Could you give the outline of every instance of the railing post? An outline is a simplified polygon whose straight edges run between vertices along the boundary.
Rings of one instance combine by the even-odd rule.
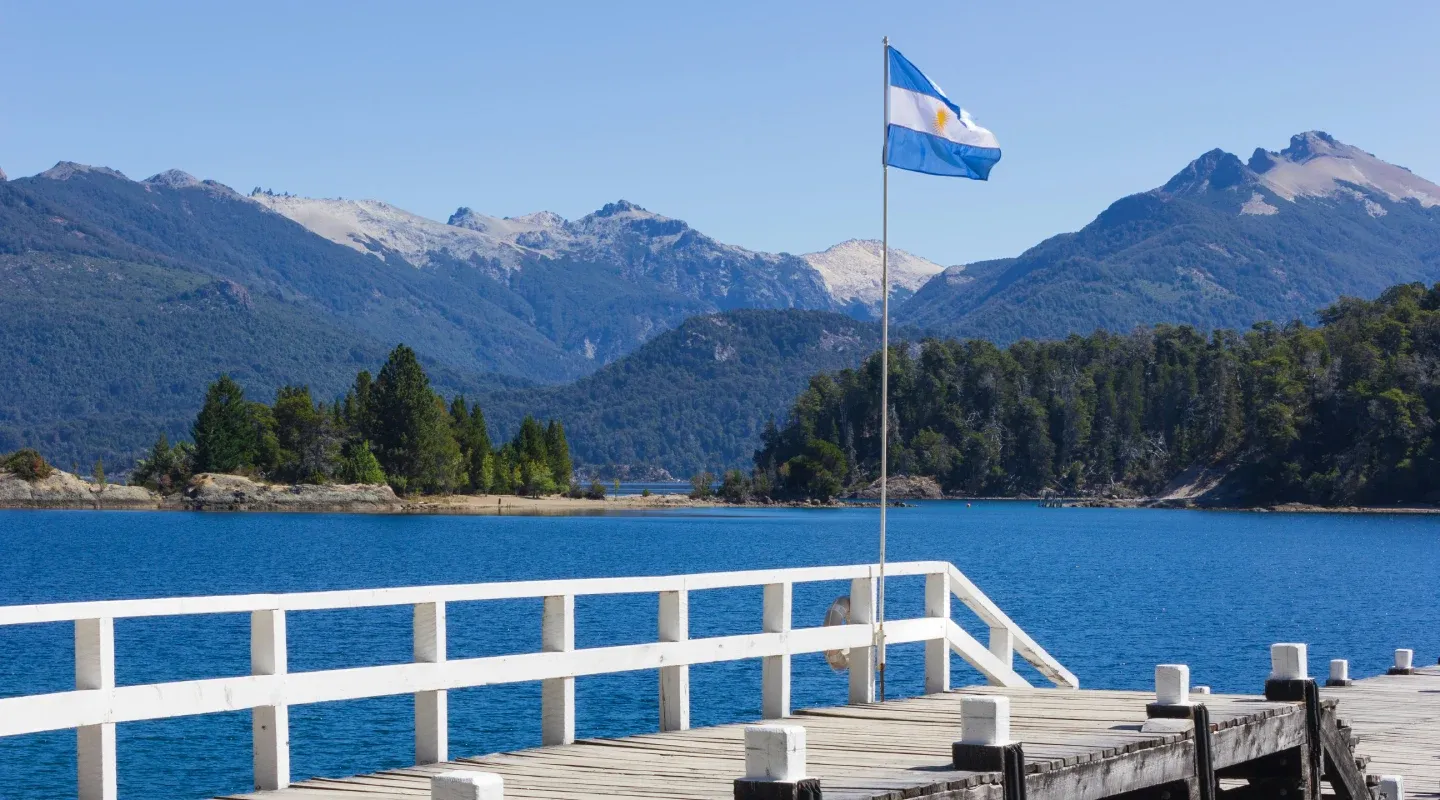
[[[850,647],[849,654],[849,704],[874,703],[875,689],[875,669],[873,657],[873,646]],[[854,578],[851,583],[849,624],[873,624],[876,604],[876,590],[874,578]]]
[[[925,693],[930,694],[944,692],[950,688],[950,658],[948,636],[943,632],[940,638],[927,640],[925,644]],[[951,618],[949,575],[946,571],[927,575],[925,587],[925,612],[927,617],[937,618],[948,622]]]
[[[575,739],[575,677],[561,677],[542,681],[542,745],[571,744]],[[575,599],[573,595],[545,596],[542,615],[542,650],[546,652],[563,652],[575,650]]]
[[[1013,633],[1009,628],[1002,626],[990,627],[988,650],[1005,665],[1013,669],[1014,663],[1014,654]],[[991,685],[1001,685],[994,677],[987,682]]]
[[[660,667],[660,731],[688,730],[690,721],[689,698],[689,665],[676,665]],[[688,639],[688,591],[682,590],[661,592],[659,596],[659,641],[664,642],[680,642]]]
[[[274,790],[288,787],[290,780],[288,714],[288,705],[262,706],[252,709],[252,729],[254,776],[255,790]],[[285,615],[283,610],[258,610],[251,613],[251,667],[253,675],[284,675],[288,670]]]
[[[445,690],[418,691],[414,694],[415,756],[417,764],[441,763],[448,760],[448,696]],[[413,661],[425,663],[440,663],[446,660],[447,652],[446,608],[444,602],[416,603],[413,610]]]
[[[790,713],[791,671],[791,655],[787,652],[777,655],[764,657],[762,661],[762,716],[766,719],[777,719],[788,717]],[[788,633],[792,627],[793,584],[785,582],[765,585],[763,592],[763,631],[769,633]]]
[[[111,722],[79,727],[77,731],[77,780],[79,800],[116,800],[118,792],[117,785],[115,725]],[[113,618],[75,620],[74,629],[75,659],[75,680],[77,690],[111,690],[115,687]]]

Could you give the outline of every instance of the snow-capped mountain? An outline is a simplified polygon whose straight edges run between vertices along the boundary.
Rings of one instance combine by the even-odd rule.
[[[618,269],[623,277],[636,281],[653,281],[688,298],[708,301],[718,309],[749,307],[827,309],[838,307],[827,292],[822,278],[801,259],[787,254],[770,254],[723,243],[695,230],[682,221],[652,212],[622,199],[572,222],[548,211],[522,217],[497,219],[461,207],[449,220],[450,225],[487,233],[552,260],[605,265]]]
[[[622,199],[575,221],[544,211],[517,217],[493,217],[462,207],[445,222],[431,220],[377,200],[318,199],[256,191],[249,198],[332,241],[385,260],[397,257],[418,268],[459,261],[481,265],[497,277],[548,262],[569,264],[571,274],[587,265],[617,272],[618,277],[709,304],[712,310],[747,307],[837,309],[849,302],[833,300],[821,275],[802,259],[789,255],[758,252],[722,243],[691,228],[687,223],[657,214]]]
[[[878,316],[881,304],[881,241],[851,239],[820,252],[800,256],[821,275],[832,298],[843,307],[866,310],[871,316]],[[931,278],[943,271],[945,267],[892,246],[889,250],[888,264],[892,302],[900,302],[912,295]]]
[[[542,260],[611,265],[628,280],[653,281],[688,298],[712,302],[716,309],[747,307],[794,307],[812,309],[843,309],[863,318],[878,315],[880,303],[880,243],[872,240],[848,240],[824,251],[798,257],[750,250],[718,241],[678,221],[621,199],[575,221],[546,210],[516,217],[495,217],[461,206],[444,224],[376,200],[317,199],[258,191],[249,198],[334,242],[383,259],[396,255],[418,268],[450,260],[492,263],[509,272]],[[890,263],[893,300],[904,300],[945,267],[892,247]]]
[[[506,269],[516,269],[525,255],[524,249],[505,237],[493,235],[482,230],[453,226],[417,215],[381,201],[299,197],[294,195],[255,191],[249,199],[298,223],[318,235],[363,253],[368,253],[387,261],[393,253],[418,269],[428,266],[442,254],[465,262],[474,258],[500,265]]]
[[[1394,283],[1440,280],[1440,186],[1318,130],[1298,134],[1278,153],[1258,148],[1247,162],[1219,148],[1202,154],[1160,187],[1119,199],[1081,230],[1052,237],[1015,258],[967,265],[963,272],[952,268],[923,286],[896,316],[902,323],[945,333],[1007,341],[1021,337],[1059,338],[1100,328],[1119,331],[1154,323],[1190,324],[1202,330],[1223,327],[1243,330],[1259,320],[1309,319],[1342,296],[1373,297]]]

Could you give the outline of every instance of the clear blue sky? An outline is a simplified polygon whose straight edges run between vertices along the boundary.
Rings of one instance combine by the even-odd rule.
[[[573,219],[621,196],[752,249],[800,252],[879,233],[881,47],[884,34],[999,137],[1005,154],[988,184],[891,172],[891,243],[946,264],[1014,254],[1047,236],[1084,225],[1115,198],[1158,185],[1200,153],[1218,146],[1246,157],[1257,146],[1280,150],[1294,132],[1319,128],[1436,181],[1440,173],[1440,2],[1245,2],[961,3],[730,2],[416,3],[285,2],[100,4],[0,1],[0,164],[12,177],[33,174],[61,159],[110,166],[138,179],[173,166],[247,191],[257,185],[304,195],[379,198],[441,221],[459,205],[508,216],[547,208]]]

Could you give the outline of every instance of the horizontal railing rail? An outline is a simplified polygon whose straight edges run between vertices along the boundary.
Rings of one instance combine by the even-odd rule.
[[[874,701],[873,658],[876,564],[643,577],[554,580],[271,594],[99,601],[0,607],[0,625],[74,622],[76,690],[0,699],[0,737],[76,728],[81,800],[113,800],[116,792],[115,724],[126,722],[251,709],[256,789],[279,789],[289,784],[288,706],[405,694],[414,694],[416,763],[447,761],[447,690],[540,680],[542,687],[542,742],[549,745],[575,741],[574,679],[581,676],[659,669],[661,730],[689,728],[689,665],[758,658],[762,660],[762,712],[767,719],[790,714],[790,661],[792,655],[849,649],[849,702]],[[887,644],[926,642],[925,691],[938,692],[950,688],[949,652],[955,652],[995,685],[1028,686],[1012,665],[1016,651],[1056,686],[1078,688],[1077,679],[1023,631],[954,566],[946,562],[904,562],[886,565],[886,577],[925,576],[925,615],[884,621]],[[251,675],[117,687],[114,672],[114,619],[229,613],[251,614]],[[413,605],[413,662],[300,672],[289,672],[285,612]],[[451,660],[446,658],[446,603],[523,598],[543,599],[541,652]],[[649,593],[659,595],[658,642],[575,649],[575,597]],[[763,586],[762,633],[689,638],[689,591]],[[794,584],[850,580],[850,624],[794,629],[791,610]],[[951,597],[958,599],[989,626],[989,644],[983,645],[951,619]]]

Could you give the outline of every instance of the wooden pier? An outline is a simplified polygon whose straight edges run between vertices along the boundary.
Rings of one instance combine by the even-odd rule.
[[[799,711],[787,722],[807,729],[809,772],[820,780],[824,797],[836,800],[899,800],[903,798],[1005,798],[1000,773],[953,770],[950,763],[951,744],[957,737],[963,697],[1002,694],[1012,701],[1012,736],[1023,744],[1028,798],[1197,798],[1193,731],[1146,732],[1148,692],[976,687],[886,703]],[[340,779],[312,778],[283,791],[231,796],[225,800],[407,800],[429,796],[431,776],[449,770],[479,770],[503,775],[506,797],[554,800],[645,798],[729,800],[734,778],[744,773],[743,724],[686,731],[591,740]],[[1404,774],[1407,798],[1440,798],[1440,668],[1428,668],[1412,676],[1381,676],[1323,692],[1326,716],[1334,725],[1337,710],[1359,740],[1356,754],[1371,775]],[[1304,796],[1301,769],[1307,736],[1304,703],[1270,702],[1259,696],[1199,695],[1209,709],[1214,763],[1223,797],[1281,797],[1278,779],[1288,774]],[[1323,797],[1354,797],[1331,783],[1340,780],[1326,766]],[[1269,792],[1253,790],[1247,775],[1273,778]],[[1287,753],[1296,757],[1289,771],[1264,757]]]
[[[1322,690],[1308,679],[1303,645],[1277,645],[1265,696],[1197,694],[1177,701],[1177,680],[1188,690],[1188,668],[1157,667],[1157,692],[1080,690],[1079,681],[952,565],[940,561],[889,564],[888,575],[924,577],[924,616],[885,622],[888,643],[924,642],[925,695],[879,704],[874,702],[876,565],[864,565],[690,575],[395,588],[333,592],[135,600],[0,607],[0,624],[69,624],[74,627],[76,690],[0,699],[0,736],[75,728],[80,800],[116,800],[115,725],[130,721],[251,709],[256,793],[230,796],[250,800],[393,800],[432,796],[432,780],[504,780],[503,796],[531,800],[785,798],[984,800],[1157,800],[1245,798],[1400,800],[1394,776],[1404,776],[1406,797],[1440,799],[1440,668],[1409,669],[1409,654],[1400,672]],[[288,710],[291,705],[410,693],[415,701],[415,767],[344,778],[290,779]],[[116,618],[240,612],[251,614],[251,675],[132,686],[116,685],[113,625]],[[413,663],[293,673],[287,667],[286,615],[310,610],[413,605]],[[542,687],[542,747],[451,761],[448,751],[448,690],[538,680]],[[575,741],[575,677],[647,669],[659,670],[659,733],[604,740]],[[541,652],[455,660],[446,659],[446,604],[526,598],[542,599]],[[690,729],[689,665],[743,659],[762,661],[762,706],[768,729],[734,725]],[[573,613],[576,595],[654,594],[660,603],[656,643],[576,649]],[[756,634],[690,639],[689,593],[743,586],[763,587]],[[849,705],[793,712],[789,704],[792,654],[848,651]],[[794,628],[791,608],[794,583],[844,581],[849,617],[839,625]],[[989,685],[951,689],[951,654],[974,666]],[[987,645],[955,621],[952,598],[970,610]],[[1034,688],[1013,668],[1017,654],[1054,686]],[[786,760],[779,773],[755,771],[770,756]],[[778,740],[782,749],[751,763],[754,753]],[[478,788],[463,796],[487,800],[501,796]]]

